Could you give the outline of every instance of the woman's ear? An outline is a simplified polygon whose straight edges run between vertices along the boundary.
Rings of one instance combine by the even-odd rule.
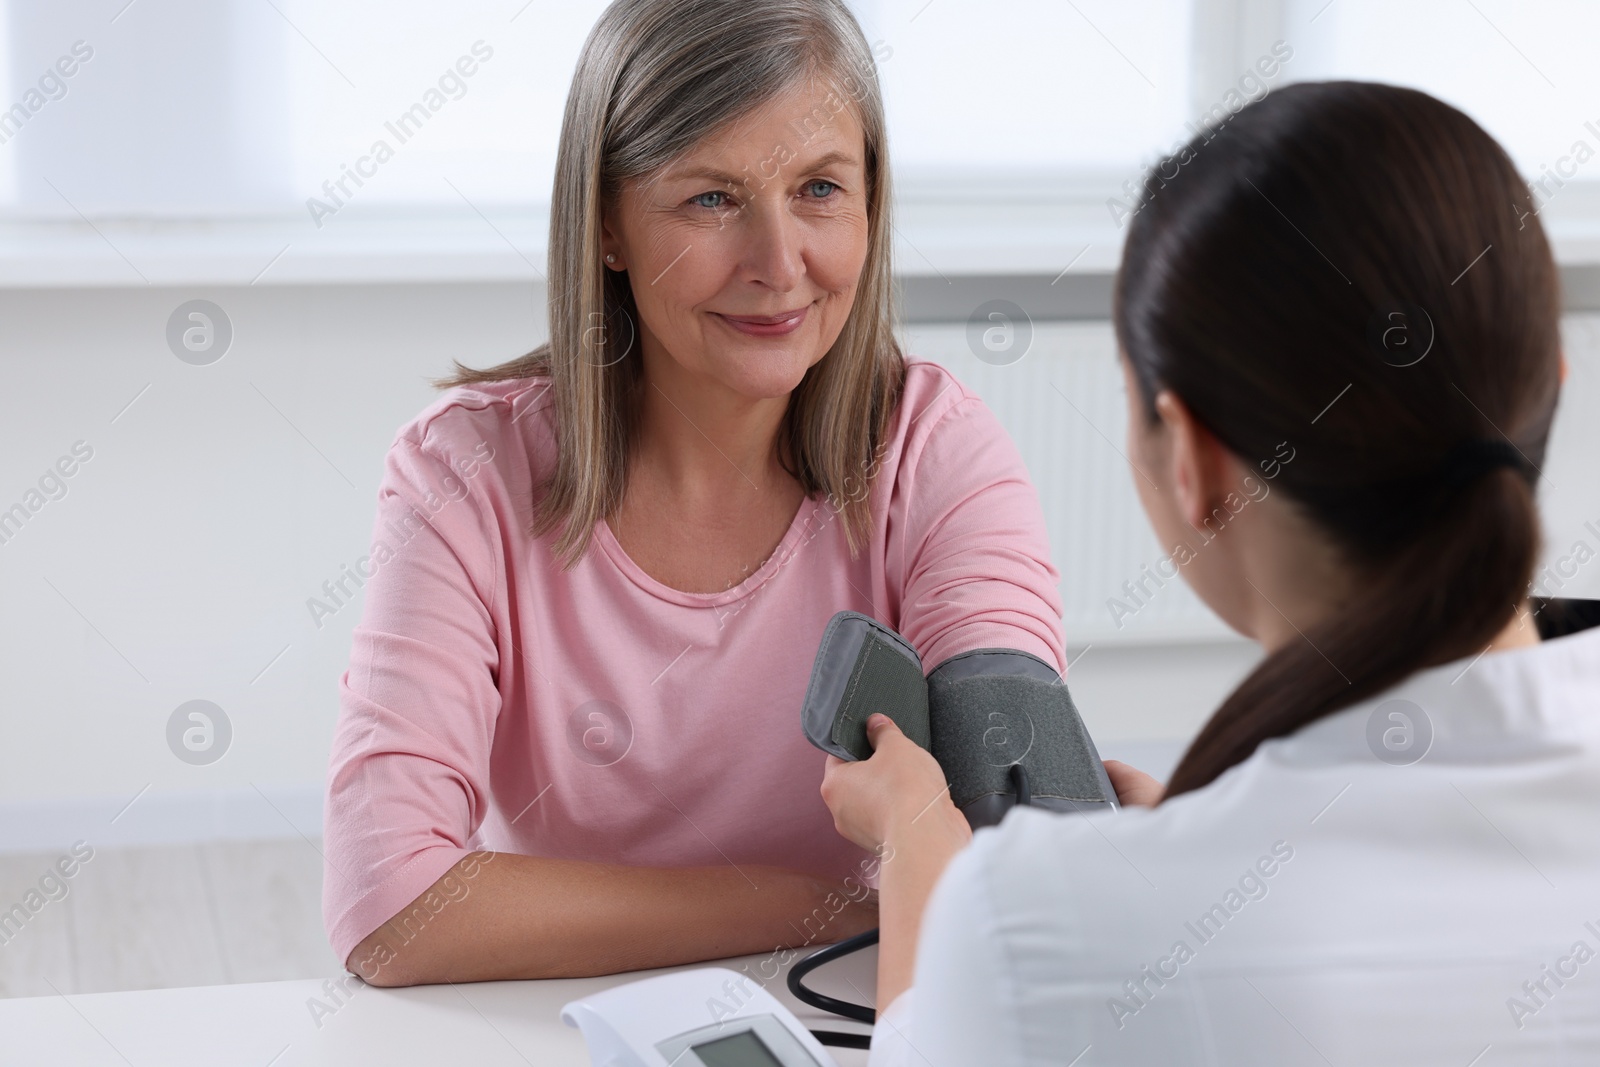
[[[615,271],[622,271],[627,269],[620,241],[616,235],[614,227],[615,214],[612,208],[608,207],[602,212],[601,223],[602,221],[600,248],[603,263],[608,268]]]
[[[1214,503],[1226,495],[1227,458],[1225,449],[1213,434],[1197,420],[1180,398],[1171,389],[1163,389],[1155,398],[1156,411],[1165,428],[1171,484],[1179,514],[1194,529],[1203,529],[1203,523],[1213,512]]]

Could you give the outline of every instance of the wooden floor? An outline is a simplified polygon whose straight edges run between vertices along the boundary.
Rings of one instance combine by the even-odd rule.
[[[289,840],[235,841],[116,850],[98,849],[67,883],[68,895],[47,903],[15,933],[12,925],[1,927],[0,998],[253,982],[344,974],[325,937],[320,907],[323,867],[317,838],[314,846],[299,837]],[[39,884],[60,854],[0,854],[0,918]]]

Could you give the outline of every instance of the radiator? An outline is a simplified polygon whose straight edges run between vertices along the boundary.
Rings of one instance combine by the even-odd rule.
[[[1089,644],[1158,643],[1226,638],[1234,635],[1189,589],[1181,577],[1163,578],[1154,570],[1171,549],[1159,546],[1136,496],[1133,471],[1125,456],[1126,404],[1111,325],[1103,322],[1033,323],[1031,343],[1022,359],[1004,366],[982,361],[972,352],[965,324],[925,324],[906,329],[907,353],[942,364],[990,407],[1006,427],[1023,458],[1039,494],[1058,571],[1068,646],[1081,650]],[[1130,593],[1123,584],[1143,581]]]

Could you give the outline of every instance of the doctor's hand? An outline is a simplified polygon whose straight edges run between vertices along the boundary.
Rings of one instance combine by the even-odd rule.
[[[1164,785],[1149,775],[1117,760],[1104,760],[1104,765],[1119,802],[1124,806],[1143,806],[1152,807],[1159,803],[1164,793]]]
[[[925,832],[963,844],[970,839],[971,829],[951,800],[944,772],[931,754],[904,735],[887,715],[873,714],[867,720],[867,734],[875,752],[865,761],[845,761],[829,754],[821,788],[822,797],[833,815],[839,833],[861,847],[874,851],[886,842],[895,848],[907,837]]]
[[[880,931],[876,1003],[884,1010],[913,983],[920,922],[935,885],[954,857],[971,843],[972,829],[951,800],[944,772],[932,755],[904,735],[886,715],[874,714],[867,721],[868,737],[874,751],[868,759],[853,762],[829,755],[820,791],[840,833],[856,844],[881,855],[883,862],[880,871]]]

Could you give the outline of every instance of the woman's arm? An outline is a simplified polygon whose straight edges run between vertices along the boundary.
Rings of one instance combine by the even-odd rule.
[[[840,833],[862,847],[883,852],[879,888],[880,930],[877,997],[877,1010],[882,1012],[913,983],[919,930],[928,899],[946,866],[971,840],[971,828],[951,800],[943,772],[932,755],[905,736],[886,715],[873,714],[866,725],[875,753],[865,761],[851,762],[829,756],[821,791]]]
[[[847,899],[839,887],[798,872],[771,867],[643,868],[512,854],[476,852],[464,858],[413,903],[365,938],[351,953],[345,966],[370,984],[382,986],[599,975],[833,942],[878,925],[877,898]]]
[[[1067,664],[1058,571],[1052,563],[1049,537],[1039,499],[1021,457],[1001,423],[982,401],[940,370],[942,400],[918,416],[933,425],[910,434],[889,503],[891,528],[903,531],[891,544],[885,561],[892,579],[901,582],[898,614],[884,619],[916,648],[927,671],[955,655],[981,648],[1017,649],[1037,656],[1066,677]]]

